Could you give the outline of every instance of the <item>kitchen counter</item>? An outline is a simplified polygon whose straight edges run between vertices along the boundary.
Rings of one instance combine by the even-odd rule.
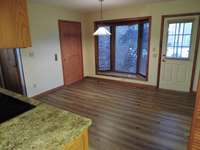
[[[3,89],[5,88],[0,88],[0,93],[10,96],[24,102],[26,102],[32,105],[36,106],[42,103],[42,102],[39,101],[32,98],[27,97],[17,93],[13,92],[9,90]]]
[[[0,88],[0,92],[6,94],[4,93],[14,96],[15,98],[17,97],[21,100],[31,103],[37,106],[33,109],[18,116],[4,123],[0,124],[0,150],[64,150],[67,143],[69,143],[80,136],[84,131],[88,129],[91,124],[91,120],[72,113],[54,107],[34,100],[35,99],[30,99],[23,96],[17,95],[14,93]]]

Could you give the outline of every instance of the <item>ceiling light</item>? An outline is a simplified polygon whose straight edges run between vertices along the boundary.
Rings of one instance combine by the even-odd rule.
[[[104,27],[98,27],[98,28],[93,34],[94,36],[103,35],[111,35],[111,33]]]
[[[99,27],[98,28],[93,34],[94,36],[105,35],[103,36],[107,35],[111,35],[111,33],[104,27],[101,26]],[[102,5],[102,4],[104,0],[99,0],[101,4],[101,17],[100,15],[101,19],[102,22],[103,19],[103,15],[102,8],[103,10]]]

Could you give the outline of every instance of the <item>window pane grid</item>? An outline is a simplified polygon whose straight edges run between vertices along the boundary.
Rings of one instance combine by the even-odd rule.
[[[189,51],[191,47],[192,28],[192,23],[190,22],[185,23],[181,22],[183,23],[175,23],[169,24],[168,30],[167,43],[167,50],[166,57],[169,58],[178,58],[176,59],[185,58],[189,58]]]

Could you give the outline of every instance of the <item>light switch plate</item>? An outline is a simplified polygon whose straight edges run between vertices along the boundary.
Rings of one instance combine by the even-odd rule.
[[[33,87],[36,88],[37,86],[37,84],[33,84]]]
[[[154,53],[153,56],[155,59],[157,57],[157,53]]]
[[[55,61],[58,61],[58,55],[56,53],[54,56]]]

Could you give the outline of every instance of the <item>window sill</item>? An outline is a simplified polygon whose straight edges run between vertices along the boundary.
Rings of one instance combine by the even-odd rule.
[[[105,71],[103,72],[99,71],[95,74],[100,75],[107,76],[121,78],[132,79],[136,80],[147,81],[147,78],[144,77],[140,75],[137,75],[125,73],[113,72],[109,71]]]

